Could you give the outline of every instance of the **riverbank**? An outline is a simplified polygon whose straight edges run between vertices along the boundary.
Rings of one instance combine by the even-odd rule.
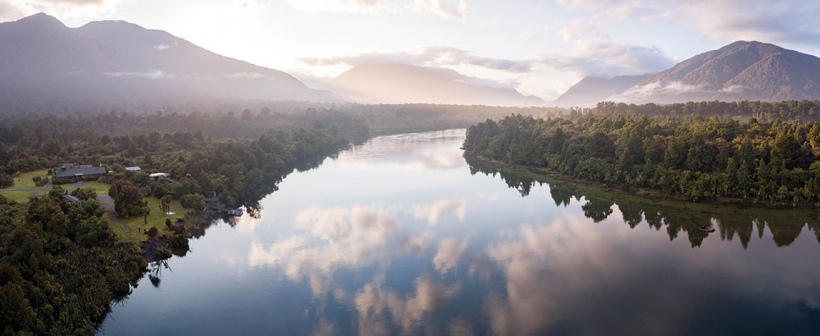
[[[546,177],[571,183],[593,187],[603,190],[615,190],[622,193],[627,193],[649,199],[654,198],[662,199],[671,202],[680,202],[689,204],[736,206],[742,208],[748,208],[777,209],[781,210],[788,209],[814,209],[820,205],[816,204],[801,206],[779,202],[762,201],[756,198],[741,199],[739,198],[712,198],[699,201],[693,201],[685,197],[671,195],[662,193],[657,190],[645,188],[622,188],[619,184],[603,183],[597,183],[590,181],[561,174],[548,168],[514,164],[488,158],[465,150],[465,154],[494,165],[512,170],[529,172],[538,176]]]
[[[465,158],[470,165],[472,171],[479,171],[486,174],[500,174],[510,187],[517,189],[525,195],[534,183],[545,183],[549,185],[551,195],[556,204],[567,206],[575,201],[586,200],[585,215],[597,221],[604,219],[612,214],[611,206],[616,204],[625,222],[633,228],[643,222],[659,231],[664,227],[672,240],[683,232],[694,246],[698,246],[705,237],[710,234],[702,229],[716,228],[722,240],[738,236],[745,248],[756,229],[758,236],[762,236],[765,227],[771,231],[780,247],[791,243],[807,225],[816,235],[820,243],[820,210],[813,208],[768,207],[751,205],[743,203],[715,202],[695,202],[667,197],[660,197],[650,194],[623,190],[568,177],[546,170],[508,164],[499,161],[487,160],[465,152]]]

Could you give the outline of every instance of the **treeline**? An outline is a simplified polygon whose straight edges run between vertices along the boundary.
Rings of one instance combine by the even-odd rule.
[[[793,206],[808,206],[820,203],[820,124],[804,122],[785,123],[778,120],[762,124],[753,118],[745,123],[734,119],[691,117],[680,119],[660,117],[603,116],[599,114],[578,114],[572,119],[542,119],[513,115],[498,121],[489,120],[468,129],[463,149],[481,156],[514,164],[541,167],[571,177],[618,186],[624,189],[640,188],[697,201],[723,199]]]
[[[820,121],[820,100],[802,100],[798,101],[764,102],[758,101],[744,101],[734,102],[712,101],[691,102],[660,105],[651,103],[639,105],[613,102],[599,102],[594,108],[573,110],[577,113],[591,113],[601,115],[620,115],[636,117],[645,116],[662,116],[672,118],[683,118],[692,116],[734,118],[746,120],[753,118],[761,122],[770,122],[775,120],[792,121]]]
[[[35,134],[29,141],[17,141],[11,146],[0,148],[0,172],[8,175],[45,168],[57,168],[60,163],[101,164],[113,172],[102,178],[103,182],[136,186],[140,196],[179,199],[184,203],[193,195],[199,196],[214,190],[220,202],[228,206],[246,205],[252,210],[258,206],[258,200],[276,189],[277,183],[304,160],[309,165],[351,143],[364,141],[368,136],[367,126],[358,120],[339,124],[321,118],[308,127],[288,131],[270,130],[254,139],[241,139],[219,142],[211,141],[201,132],[150,133],[118,136],[90,134],[73,139],[67,132],[21,129],[27,134]],[[34,198],[26,204],[18,204],[0,196],[0,334],[91,334],[102,320],[112,299],[130,292],[129,282],[137,278],[144,268],[143,252],[137,246],[118,242],[103,217],[104,211],[93,192],[82,191],[74,193],[83,200],[76,203],[66,203],[61,187],[54,187],[47,197]],[[150,172],[169,173],[175,180],[149,177]],[[139,166],[142,170],[137,172],[124,170],[129,166]]]
[[[70,203],[63,199],[61,190],[25,204],[10,201],[0,194],[0,332],[4,335],[63,335],[92,334],[109,310],[110,300],[129,294],[132,285],[147,265],[137,245],[119,242],[106,221],[102,219],[104,210],[96,199],[85,199],[75,203]]]
[[[22,116],[0,116],[0,142],[6,146],[42,144],[49,140],[61,143],[76,141],[87,141],[91,138],[104,135],[115,136],[157,133],[200,133],[207,139],[220,142],[229,139],[255,139],[271,130],[287,132],[318,127],[346,129],[360,127],[359,131],[376,135],[460,128],[464,128],[489,118],[496,119],[514,113],[544,116],[561,113],[561,109],[418,104],[392,105],[318,104],[314,106],[276,103],[270,106],[256,107],[227,106],[222,110],[214,110],[189,106],[181,106],[139,113],[114,110],[105,112],[66,114],[37,114]]]

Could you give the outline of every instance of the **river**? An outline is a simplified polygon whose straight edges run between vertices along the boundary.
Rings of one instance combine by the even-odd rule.
[[[349,335],[415,334],[436,335],[692,335],[819,334],[820,324],[820,225],[806,213],[698,205],[667,206],[654,200],[625,197],[607,191],[584,193],[591,188],[563,182],[537,182],[530,176],[496,170],[490,165],[466,161],[460,148],[465,130],[446,131],[379,137],[345,151],[312,169],[288,175],[276,191],[260,201],[260,214],[214,223],[201,238],[192,240],[187,256],[171,258],[153,281],[145,276],[129,297],[114,307],[98,333],[105,335]]]

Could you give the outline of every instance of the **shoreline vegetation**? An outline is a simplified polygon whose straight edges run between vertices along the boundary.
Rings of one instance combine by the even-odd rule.
[[[814,207],[820,203],[820,123],[799,121],[783,122],[778,119],[765,123],[752,118],[744,122],[730,118],[693,116],[678,118],[663,116],[604,114],[593,111],[570,114],[565,118],[535,118],[530,116],[512,115],[497,121],[489,120],[468,128],[463,148],[468,153],[509,164],[532,167],[626,191],[637,191],[695,202],[716,201],[778,207]]]
[[[156,271],[166,257],[186,254],[189,238],[201,236],[208,225],[221,214],[208,210],[208,204],[214,203],[233,208],[243,206],[253,215],[259,208],[258,200],[275,190],[279,181],[295,169],[308,169],[352,143],[362,142],[368,138],[368,128],[362,121],[347,115],[319,112],[287,117],[311,126],[283,130],[274,128],[254,138],[240,138],[216,142],[208,140],[202,132],[149,133],[116,136],[59,129],[60,119],[36,118],[22,120],[27,127],[3,128],[3,135],[18,134],[0,140],[0,171],[12,191],[0,193],[0,324],[0,334],[93,334],[110,310],[110,304],[127,296],[147,270],[148,263],[157,261],[149,275],[153,284]],[[53,170],[65,162],[106,166],[107,174],[98,178],[76,178],[69,181],[54,181]],[[33,196],[16,202],[4,196],[31,189]],[[148,173],[163,173],[170,177],[153,177]],[[104,130],[108,124],[97,121],[99,130]],[[226,127],[231,127],[230,121],[221,120]],[[139,170],[125,170],[139,165]],[[211,197],[206,204],[205,194]]]
[[[270,102],[255,111],[246,108],[234,114],[235,105],[208,106],[188,105],[164,108],[154,113],[126,113],[90,111],[61,115],[0,115],[0,248],[0,334],[94,334],[113,304],[125,298],[146,273],[154,286],[159,285],[159,274],[171,255],[184,256],[188,251],[188,240],[202,236],[215,219],[229,217],[209,208],[232,209],[243,207],[251,217],[261,210],[258,201],[276,190],[278,184],[288,173],[312,169],[347,146],[364,142],[372,135],[463,128],[482,120],[517,112],[545,115],[559,113],[560,109],[412,104],[401,105],[311,104]],[[66,181],[54,180],[54,170],[68,162],[105,167],[109,174],[100,177]],[[151,177],[149,173],[163,173],[168,177]]]
[[[276,190],[279,182],[291,172],[313,169],[344,147],[367,140],[370,136],[468,127],[488,120],[469,129],[465,149],[495,160],[523,166],[544,166],[571,177],[580,166],[579,178],[616,184],[630,191],[662,175],[670,186],[694,187],[680,197],[712,198],[714,180],[701,173],[659,169],[668,151],[680,154],[669,159],[685,165],[719,163],[711,172],[726,172],[730,181],[757,183],[741,172],[764,172],[787,186],[762,184],[751,197],[775,197],[776,202],[816,202],[818,164],[804,160],[811,151],[816,162],[819,127],[807,123],[757,122],[781,115],[816,118],[817,102],[771,103],[694,103],[679,105],[686,119],[651,115],[664,113],[670,106],[606,104],[591,110],[414,104],[386,105],[271,103],[254,111],[229,104],[220,107],[191,105],[166,108],[152,113],[116,113],[107,108],[62,115],[0,115],[0,331],[4,334],[94,334],[113,303],[125,298],[146,272],[154,285],[167,257],[187,254],[187,239],[200,237],[220,214],[207,209],[211,201],[223,208],[243,207],[252,217],[260,212],[259,200]],[[66,162],[107,167],[108,175],[79,183],[54,180],[53,170]],[[752,118],[744,123],[730,119],[703,119],[710,108],[728,107],[750,110]],[[624,117],[594,115],[606,109],[624,111]],[[153,178],[148,173],[166,173],[169,178]],[[702,140],[684,133],[711,135]],[[727,169],[732,158],[736,169]],[[546,118],[522,117],[520,113]],[[124,169],[140,166],[139,172]],[[69,202],[66,193],[78,198]],[[498,123],[491,121],[512,114]]]
[[[705,238],[712,234],[718,235],[720,240],[738,240],[745,250],[752,243],[754,235],[761,240],[768,230],[777,246],[782,247],[792,244],[807,226],[820,244],[820,210],[813,208],[779,208],[775,209],[732,203],[698,203],[664,197],[660,198],[603,187],[598,184],[565,176],[541,169],[484,159],[466,152],[464,156],[470,168],[471,174],[498,175],[508,186],[526,197],[535,185],[549,184],[549,194],[557,206],[568,206],[574,202],[580,202],[584,215],[597,223],[606,219],[614,214],[613,205],[617,207],[624,223],[634,229],[642,222],[657,231],[664,231],[673,240],[682,237],[688,240],[693,248],[701,246]]]

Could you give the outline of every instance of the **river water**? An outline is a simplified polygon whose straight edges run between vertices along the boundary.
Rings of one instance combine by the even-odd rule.
[[[279,190],[261,200],[261,213],[213,224],[202,237],[191,241],[191,250],[185,257],[169,259],[167,268],[160,268],[153,284],[147,276],[127,299],[114,307],[99,332],[105,335],[380,335],[388,334],[461,335],[639,335],[820,334],[820,228],[812,218],[791,212],[688,205],[668,207],[649,199],[623,200],[615,193],[585,194],[582,187],[569,183],[542,183],[480,163],[468,163],[460,149],[465,130],[447,131],[380,137],[329,158],[315,169],[291,174],[280,183]]]

